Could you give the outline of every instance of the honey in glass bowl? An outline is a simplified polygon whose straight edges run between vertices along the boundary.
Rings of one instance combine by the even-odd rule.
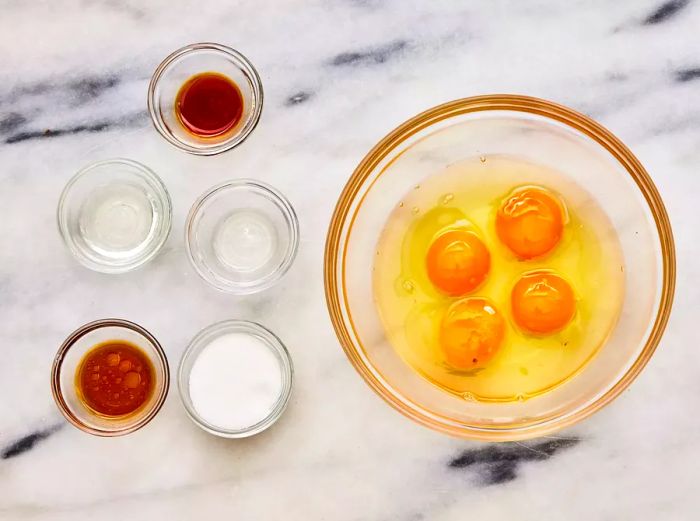
[[[155,337],[143,327],[124,319],[103,319],[85,324],[71,333],[59,348],[52,366],[51,383],[52,394],[60,411],[69,422],[81,430],[90,434],[109,437],[129,434],[147,425],[159,412],[167,396],[169,385],[169,366],[164,350]]]
[[[139,410],[149,400],[154,388],[154,369],[148,357],[135,344],[118,340],[109,340],[95,346],[85,354],[76,372],[76,391],[85,406],[97,414],[105,416],[121,416],[131,414]]]

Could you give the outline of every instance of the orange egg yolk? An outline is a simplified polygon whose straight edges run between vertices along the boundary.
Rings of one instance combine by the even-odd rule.
[[[569,283],[559,276],[547,271],[539,271],[524,274],[513,288],[511,295],[511,305],[513,318],[519,327],[529,332],[539,334],[551,333],[562,329],[569,323],[576,311],[576,302],[574,293]]]
[[[455,296],[462,295],[474,290],[483,282],[490,268],[490,253],[484,244],[474,232],[463,230],[450,230],[436,237],[429,248],[426,259],[426,266],[428,277],[435,286],[446,294]]]
[[[439,343],[449,365],[457,369],[466,370],[483,366],[495,356],[503,340],[505,332],[505,324],[501,315],[487,299],[479,297],[469,297],[457,301],[448,308],[440,326]]]
[[[549,191],[539,188],[522,188],[516,190],[503,201],[499,208],[496,218],[496,229],[499,239],[517,256],[522,259],[529,259],[540,256],[552,250],[558,243],[562,235],[564,223],[564,212],[561,204],[556,196]]]

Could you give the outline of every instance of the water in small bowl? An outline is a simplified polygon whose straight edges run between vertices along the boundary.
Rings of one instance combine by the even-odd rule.
[[[197,200],[190,211],[186,225],[186,244],[191,263],[204,280],[219,290],[237,294],[249,294],[268,288],[281,278],[291,266],[298,247],[299,235],[297,218],[289,201],[275,189],[257,181],[243,179],[227,182],[213,187]]]
[[[263,269],[273,258],[278,250],[279,242],[274,224],[262,211],[242,209],[232,212],[218,224],[214,232],[213,246],[216,257],[224,265],[233,271],[242,272],[253,272]]]
[[[169,196],[163,184],[157,176],[145,166],[133,161],[122,159],[113,159],[92,164],[84,168],[71,179],[64,190],[59,203],[58,216],[59,228],[67,247],[80,263],[94,270],[109,273],[125,272],[140,266],[155,256],[166,240],[170,230],[171,220],[171,205]]]

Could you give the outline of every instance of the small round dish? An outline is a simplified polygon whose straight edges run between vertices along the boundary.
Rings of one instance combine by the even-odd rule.
[[[181,399],[187,413],[194,423],[209,433],[226,438],[243,438],[257,434],[267,429],[277,421],[287,407],[291,393],[293,381],[293,366],[290,354],[279,338],[263,326],[253,322],[237,320],[229,320],[213,324],[200,331],[192,340],[184,352],[179,365],[178,374],[178,386]],[[281,390],[274,406],[267,416],[246,428],[235,430],[224,429],[209,422],[200,415],[193,403],[190,392],[190,375],[195,362],[204,349],[216,339],[232,333],[250,335],[263,342],[275,356],[279,362],[280,372],[282,381]]]
[[[93,270],[104,273],[123,273],[134,269],[153,259],[165,242],[171,229],[172,210],[170,197],[162,181],[152,170],[135,161],[117,158],[89,164],[74,175],[64,188],[58,203],[57,216],[59,230],[67,248],[80,263]]]
[[[215,155],[231,149],[243,142],[254,129],[259,121],[263,104],[263,92],[262,83],[258,73],[250,61],[238,51],[216,43],[198,43],[189,45],[177,50],[167,57],[156,69],[151,79],[148,91],[148,110],[155,128],[167,141],[184,151],[198,155]],[[219,73],[231,79],[239,87],[243,100],[243,113],[237,125],[224,134],[210,137],[199,137],[187,131],[179,121],[175,111],[175,102],[180,88],[189,79],[195,75],[209,72]]]
[[[278,281],[289,269],[296,255],[299,241],[298,219],[289,201],[278,191],[269,185],[249,179],[241,179],[222,183],[205,192],[194,204],[189,213],[185,227],[187,251],[192,264],[203,279],[217,289],[239,295],[257,292],[268,288]]]
[[[124,435],[134,432],[149,423],[158,413],[166,399],[169,387],[169,368],[166,356],[159,342],[144,328],[134,323],[119,319],[104,319],[85,324],[69,335],[60,347],[52,364],[51,385],[53,397],[60,411],[69,422],[84,432],[98,436],[109,437]],[[123,416],[110,417],[100,415],[87,408],[79,398],[75,383],[76,373],[85,354],[94,346],[112,340],[122,340],[138,346],[148,358],[154,370],[154,389],[147,401],[136,412]]]

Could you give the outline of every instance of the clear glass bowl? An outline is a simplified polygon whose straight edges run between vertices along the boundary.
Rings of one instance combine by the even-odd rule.
[[[544,100],[522,96],[488,95],[454,101],[429,110],[409,120],[380,141],[359,164],[339,198],[328,232],[325,262],[325,287],[328,307],[336,333],[350,361],[368,384],[387,402],[407,416],[431,428],[457,436],[485,440],[515,440],[543,435],[574,423],[596,411],[621,393],[642,370],[657,346],[669,318],[675,283],[675,255],[671,228],[663,203],[647,172],[626,146],[599,124],[572,110]],[[513,155],[557,171],[584,188],[596,199],[614,226],[624,256],[626,292],[619,321],[596,356],[575,376],[547,393],[520,402],[494,403],[470,401],[442,390],[420,376],[402,360],[389,343],[373,302],[372,271],[378,237],[388,216],[402,196],[427,177],[458,161],[493,154]]]
[[[263,90],[261,80],[256,70],[248,59],[236,50],[214,43],[198,43],[189,45],[177,50],[167,57],[156,69],[151,79],[148,91],[148,109],[155,128],[169,142],[184,151],[199,155],[214,155],[232,149],[244,141],[257,125],[261,114],[263,103]],[[243,97],[243,114],[238,124],[224,134],[210,137],[198,137],[187,131],[179,121],[175,112],[176,97],[182,85],[194,75],[207,72],[217,72],[230,78],[239,88]]]
[[[210,325],[198,333],[189,344],[182,356],[178,371],[178,384],[180,396],[187,412],[190,417],[199,427],[212,434],[227,438],[244,438],[260,433],[268,428],[277,421],[287,407],[291,393],[293,381],[293,366],[290,354],[280,340],[270,331],[257,323],[237,320],[229,320]],[[282,380],[282,388],[278,399],[272,411],[259,422],[244,429],[236,430],[226,430],[211,424],[199,415],[192,402],[189,389],[189,378],[194,363],[201,351],[216,338],[231,333],[244,333],[254,336],[266,344],[275,355],[279,361]]]
[[[249,294],[269,288],[285,274],[292,264],[297,252],[299,241],[298,219],[289,201],[279,192],[269,185],[249,179],[241,179],[226,182],[211,188],[196,201],[190,211],[185,225],[187,251],[192,264],[203,279],[219,290],[236,294]]]
[[[81,430],[90,434],[107,437],[124,435],[136,431],[151,421],[158,413],[166,399],[169,387],[169,369],[166,356],[160,344],[146,329],[134,323],[119,319],[103,319],[86,324],[70,334],[59,349],[52,366],[51,386],[54,399],[63,416],[72,424]],[[139,347],[148,358],[154,369],[154,389],[148,401],[134,413],[125,416],[111,417],[98,415],[85,406],[77,395],[75,383],[76,373],[85,354],[94,346],[112,340],[124,340]]]
[[[170,197],[160,178],[151,170],[138,162],[126,159],[111,159],[90,164],[79,171],[66,185],[60,197],[57,212],[58,226],[66,247],[81,264],[95,271],[106,273],[123,273],[139,267],[153,258],[165,243],[170,232],[172,211]]]

